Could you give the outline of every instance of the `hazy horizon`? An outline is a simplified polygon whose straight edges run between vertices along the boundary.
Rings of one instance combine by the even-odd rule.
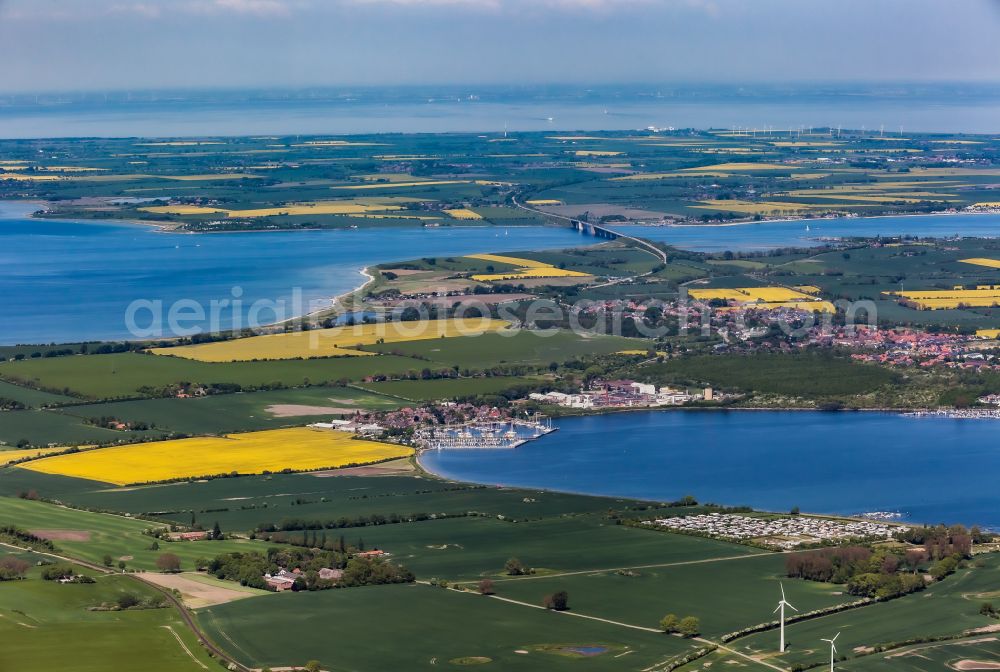
[[[695,83],[756,85],[774,83],[1000,83],[1000,4],[995,0],[971,0],[957,4],[918,0],[828,0],[805,3],[788,0],[320,0],[0,0],[0,59],[18,65],[0,70],[0,94],[137,90],[213,90],[333,88],[367,86],[486,86],[560,84],[579,86],[616,84]]]

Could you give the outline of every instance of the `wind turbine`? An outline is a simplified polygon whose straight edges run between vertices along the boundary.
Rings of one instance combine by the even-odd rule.
[[[785,642],[785,607],[788,607],[794,611],[798,611],[795,607],[786,601],[785,594],[783,588],[783,584],[779,583],[779,586],[781,590],[781,599],[773,613],[776,613],[780,611],[779,619],[780,623],[780,646],[779,650],[782,654],[786,649]]]
[[[835,641],[841,633],[838,632],[832,639],[822,639],[822,641],[829,642],[831,647],[830,660],[830,672],[834,672],[834,659],[836,651]]]

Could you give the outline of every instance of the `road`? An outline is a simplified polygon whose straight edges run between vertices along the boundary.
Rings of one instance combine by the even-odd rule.
[[[594,225],[620,238],[631,241],[645,251],[652,254],[658,258],[664,263],[668,261],[666,252],[645,240],[621,233],[603,225]],[[565,221],[571,224],[577,220],[566,216],[560,215],[529,207],[519,202],[516,197],[512,197],[513,204],[520,209],[547,217]]]

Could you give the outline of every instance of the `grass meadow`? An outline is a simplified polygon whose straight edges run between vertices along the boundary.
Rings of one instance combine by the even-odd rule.
[[[783,580],[785,560],[782,554],[770,553],[753,557],[635,570],[633,577],[612,571],[537,578],[517,578],[497,583],[497,595],[540,605],[544,595],[561,590],[568,591],[570,607],[577,612],[646,627],[655,627],[664,614],[693,615],[700,619],[702,632],[710,638],[773,619],[772,611],[780,598],[779,581]],[[788,600],[803,612],[849,601],[855,598],[841,593],[842,586],[784,579],[784,585]]]
[[[646,632],[516,605],[473,594],[420,585],[393,585],[247,599],[199,610],[199,621],[216,641],[224,642],[240,661],[253,667],[300,665],[311,659],[319,660],[325,669],[362,670],[426,670],[459,669],[477,660],[490,668],[528,672],[558,670],[638,670],[676,658],[697,647],[690,642],[658,633]],[[604,646],[609,652],[587,657],[569,654],[558,649],[576,646]],[[258,601],[268,599],[267,609],[261,609]]]
[[[512,336],[496,334],[486,334],[480,337],[437,341],[419,341],[404,343],[365,346],[366,349],[387,353],[425,358],[437,363],[471,369],[484,369],[500,364],[533,364],[538,365],[566,361],[575,357],[591,354],[608,354],[627,349],[644,348],[647,344],[645,340],[602,335],[580,335],[564,330],[550,333],[521,331]]]
[[[411,401],[425,401],[454,399],[478,395],[495,394],[517,387],[540,383],[538,379],[519,377],[483,377],[454,379],[386,381],[358,384],[363,388],[372,392]]]
[[[29,530],[67,531],[88,533],[86,540],[59,539],[53,542],[60,551],[75,558],[101,565],[105,555],[110,555],[116,566],[119,560],[123,560],[129,569],[156,570],[155,563],[160,554],[170,551],[180,557],[183,569],[194,569],[194,559],[213,556],[219,553],[267,549],[263,544],[246,540],[232,540],[185,542],[160,542],[158,551],[150,548],[154,539],[142,532],[157,525],[123,516],[70,509],[47,503],[0,496],[0,524],[13,525]]]
[[[0,638],[4,643],[0,650],[0,669],[24,672],[47,672],[53,670],[70,670],[82,672],[105,672],[112,669],[122,669],[133,663],[150,672],[202,672],[217,665],[204,651],[174,608],[133,611],[89,611],[90,607],[114,601],[123,593],[131,593],[143,598],[156,594],[154,590],[132,577],[120,575],[98,575],[77,566],[77,571],[97,578],[93,584],[64,584],[40,579],[40,569],[30,569],[26,580],[3,582],[0,586]],[[39,554],[20,554],[25,560],[34,561],[40,558]]]
[[[389,410],[402,405],[400,400],[350,387],[316,387],[217,395],[184,399],[174,397],[124,401],[96,404],[80,404],[61,408],[53,413],[85,419],[91,417],[112,416],[125,422],[143,422],[153,425],[158,429],[189,434],[214,434],[271,429],[308,423],[357,409],[362,410]]]
[[[87,399],[103,399],[141,396],[138,389],[145,387],[159,388],[184,381],[203,384],[218,383],[233,383],[250,387],[277,384],[292,386],[344,379],[358,380],[368,375],[383,373],[404,373],[412,369],[419,369],[422,363],[399,357],[352,357],[236,363],[213,363],[136,353],[76,356],[27,360],[0,364],[0,377],[22,381],[27,384],[47,389],[65,390]]]
[[[934,637],[960,634],[964,630],[997,624],[996,620],[979,614],[979,608],[983,601],[996,601],[1000,594],[1000,557],[989,555],[974,560],[982,567],[960,569],[953,575],[919,593],[913,594],[884,603],[794,624],[787,628],[789,651],[779,659],[785,665],[812,664],[826,659],[829,650],[821,640],[842,632],[837,644],[841,654],[854,658],[857,654],[856,648],[887,644],[919,637]],[[737,640],[729,645],[746,653],[773,650],[773,634],[765,633]],[[845,664],[844,669],[889,669],[884,666],[869,666],[866,656],[857,664],[852,660]],[[785,581],[786,591],[798,582]],[[887,663],[901,664],[902,660],[890,659]],[[790,594],[789,601],[799,606]]]

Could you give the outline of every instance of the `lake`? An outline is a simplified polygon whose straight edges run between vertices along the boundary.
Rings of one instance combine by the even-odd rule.
[[[0,311],[6,319],[0,333],[0,344],[109,340],[135,337],[125,323],[127,308],[134,301],[161,302],[164,308],[186,299],[209,312],[211,301],[241,300],[240,310],[221,310],[217,326],[228,330],[236,320],[245,321],[254,306],[270,300],[281,312],[263,310],[258,316],[264,323],[329,306],[331,297],[347,292],[364,282],[359,271],[367,265],[422,257],[569,247],[599,242],[565,227],[485,227],[397,228],[203,234],[167,233],[146,225],[112,222],[38,220],[26,216],[37,207],[27,203],[0,202]],[[734,226],[649,227],[621,226],[619,230],[699,251],[748,250],[820,244],[816,236],[882,234],[990,236],[1000,231],[1000,214],[772,222]],[[153,325],[143,310],[136,321],[142,327]],[[204,326],[209,322],[194,320],[185,324]]]
[[[560,419],[555,423],[559,431],[511,450],[446,450],[423,453],[420,463],[433,473],[461,481],[669,501],[691,494],[700,501],[786,512],[795,505],[808,512],[847,514],[894,510],[913,522],[975,524],[1000,530],[1000,490],[995,479],[1000,470],[995,421],[940,418],[911,418],[889,413],[781,411],[646,411]]]

